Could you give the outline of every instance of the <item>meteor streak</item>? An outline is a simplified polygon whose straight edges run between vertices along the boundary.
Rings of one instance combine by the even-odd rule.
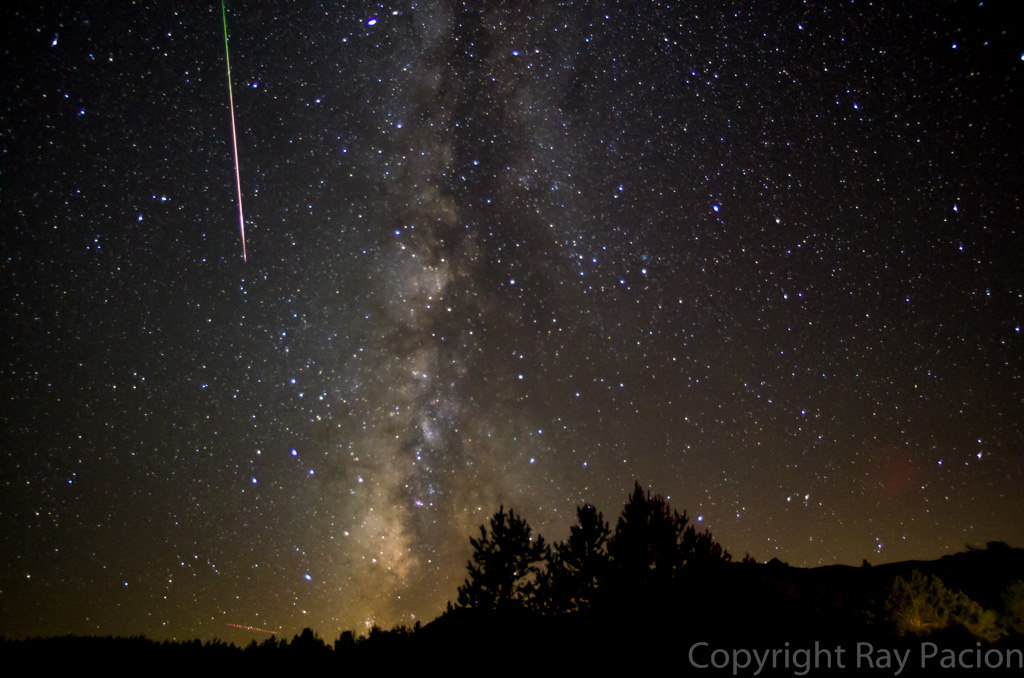
[[[239,225],[241,238],[243,261],[247,261],[245,230],[240,177],[236,125],[233,100],[233,95],[228,38],[228,33],[225,2],[222,0],[222,15],[227,75],[233,146],[234,168],[236,179],[237,196],[239,219]]]
[[[258,627],[228,623],[227,622],[227,626],[241,629],[251,631],[267,633],[272,635],[276,635],[275,631],[264,629]]]

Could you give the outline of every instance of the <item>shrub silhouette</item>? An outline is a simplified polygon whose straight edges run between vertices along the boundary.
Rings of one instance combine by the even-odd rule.
[[[958,626],[963,628],[978,638],[992,642],[1004,635],[995,613],[984,608],[962,592],[949,589],[940,578],[934,575],[925,575],[917,570],[913,570],[909,580],[898,576],[894,581],[885,605],[886,615],[900,636],[912,634],[924,635]]]
[[[1017,580],[1010,584],[1003,594],[1002,598],[1003,606],[1003,612],[1002,623],[1007,632],[1015,634],[1024,634],[1024,580]]]

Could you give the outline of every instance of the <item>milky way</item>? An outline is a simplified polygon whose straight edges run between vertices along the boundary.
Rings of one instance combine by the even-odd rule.
[[[90,633],[248,640],[247,627],[292,633],[308,625],[330,638],[342,629],[428,621],[441,612],[465,574],[470,535],[500,506],[512,506],[550,540],[565,537],[579,503],[590,501],[613,519],[637,479],[708,528],[732,553],[805,565],[929,558],[997,538],[1021,546],[1024,285],[1021,270],[1023,16],[1018,3],[538,2],[228,3],[235,111],[225,106],[221,6],[165,2],[141,6],[4,9],[0,118],[4,303],[0,461],[0,635]],[[237,257],[236,178],[245,191],[249,261]],[[232,172],[232,112],[244,165]]]

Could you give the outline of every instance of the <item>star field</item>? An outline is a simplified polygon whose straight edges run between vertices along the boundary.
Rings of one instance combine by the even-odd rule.
[[[293,633],[308,625],[325,634],[434,619],[464,577],[470,536],[503,502],[550,540],[564,538],[583,501],[614,517],[636,480],[685,509],[732,552],[804,566],[930,558],[995,539],[1024,545],[1024,365],[1022,253],[1024,9],[1016,2],[565,2],[233,2],[226,5],[249,262],[241,260],[220,5],[175,2],[4,8],[0,57],[0,199],[3,351],[0,355],[0,636],[96,634],[249,639],[235,624]]]

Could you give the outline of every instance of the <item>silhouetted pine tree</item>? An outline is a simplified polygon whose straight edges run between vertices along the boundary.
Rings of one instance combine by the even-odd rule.
[[[687,517],[672,511],[662,497],[644,491],[637,482],[632,494],[623,509],[608,548],[612,563],[612,571],[617,587],[638,588],[660,587],[666,585],[682,567],[684,562],[680,539],[688,521]]]
[[[286,645],[283,641],[280,647],[285,648],[292,654],[311,658],[325,654],[328,650],[323,640],[317,636],[311,628],[307,627],[298,634],[294,636],[290,644]]]
[[[684,568],[698,568],[708,567],[731,561],[731,554],[718,543],[707,530],[698,531],[691,523],[685,528],[682,539],[682,545],[684,560]]]
[[[535,596],[537,583],[549,554],[542,536],[533,539],[530,526],[511,509],[506,513],[503,506],[490,520],[490,530],[480,526],[480,538],[470,538],[474,551],[468,566],[468,577],[458,591],[458,607],[492,611],[506,611],[512,609],[525,609],[538,606]]]
[[[614,587],[618,590],[664,590],[679,579],[684,571],[707,567],[731,560],[731,555],[706,531],[699,531],[690,523],[686,514],[672,510],[660,495],[652,495],[636,483],[632,494],[624,507],[608,546]]]
[[[608,542],[610,535],[610,526],[591,504],[577,507],[577,524],[570,528],[570,537],[565,541],[555,545],[541,594],[547,610],[554,613],[574,612],[586,609],[592,605],[607,574],[609,565]]]

